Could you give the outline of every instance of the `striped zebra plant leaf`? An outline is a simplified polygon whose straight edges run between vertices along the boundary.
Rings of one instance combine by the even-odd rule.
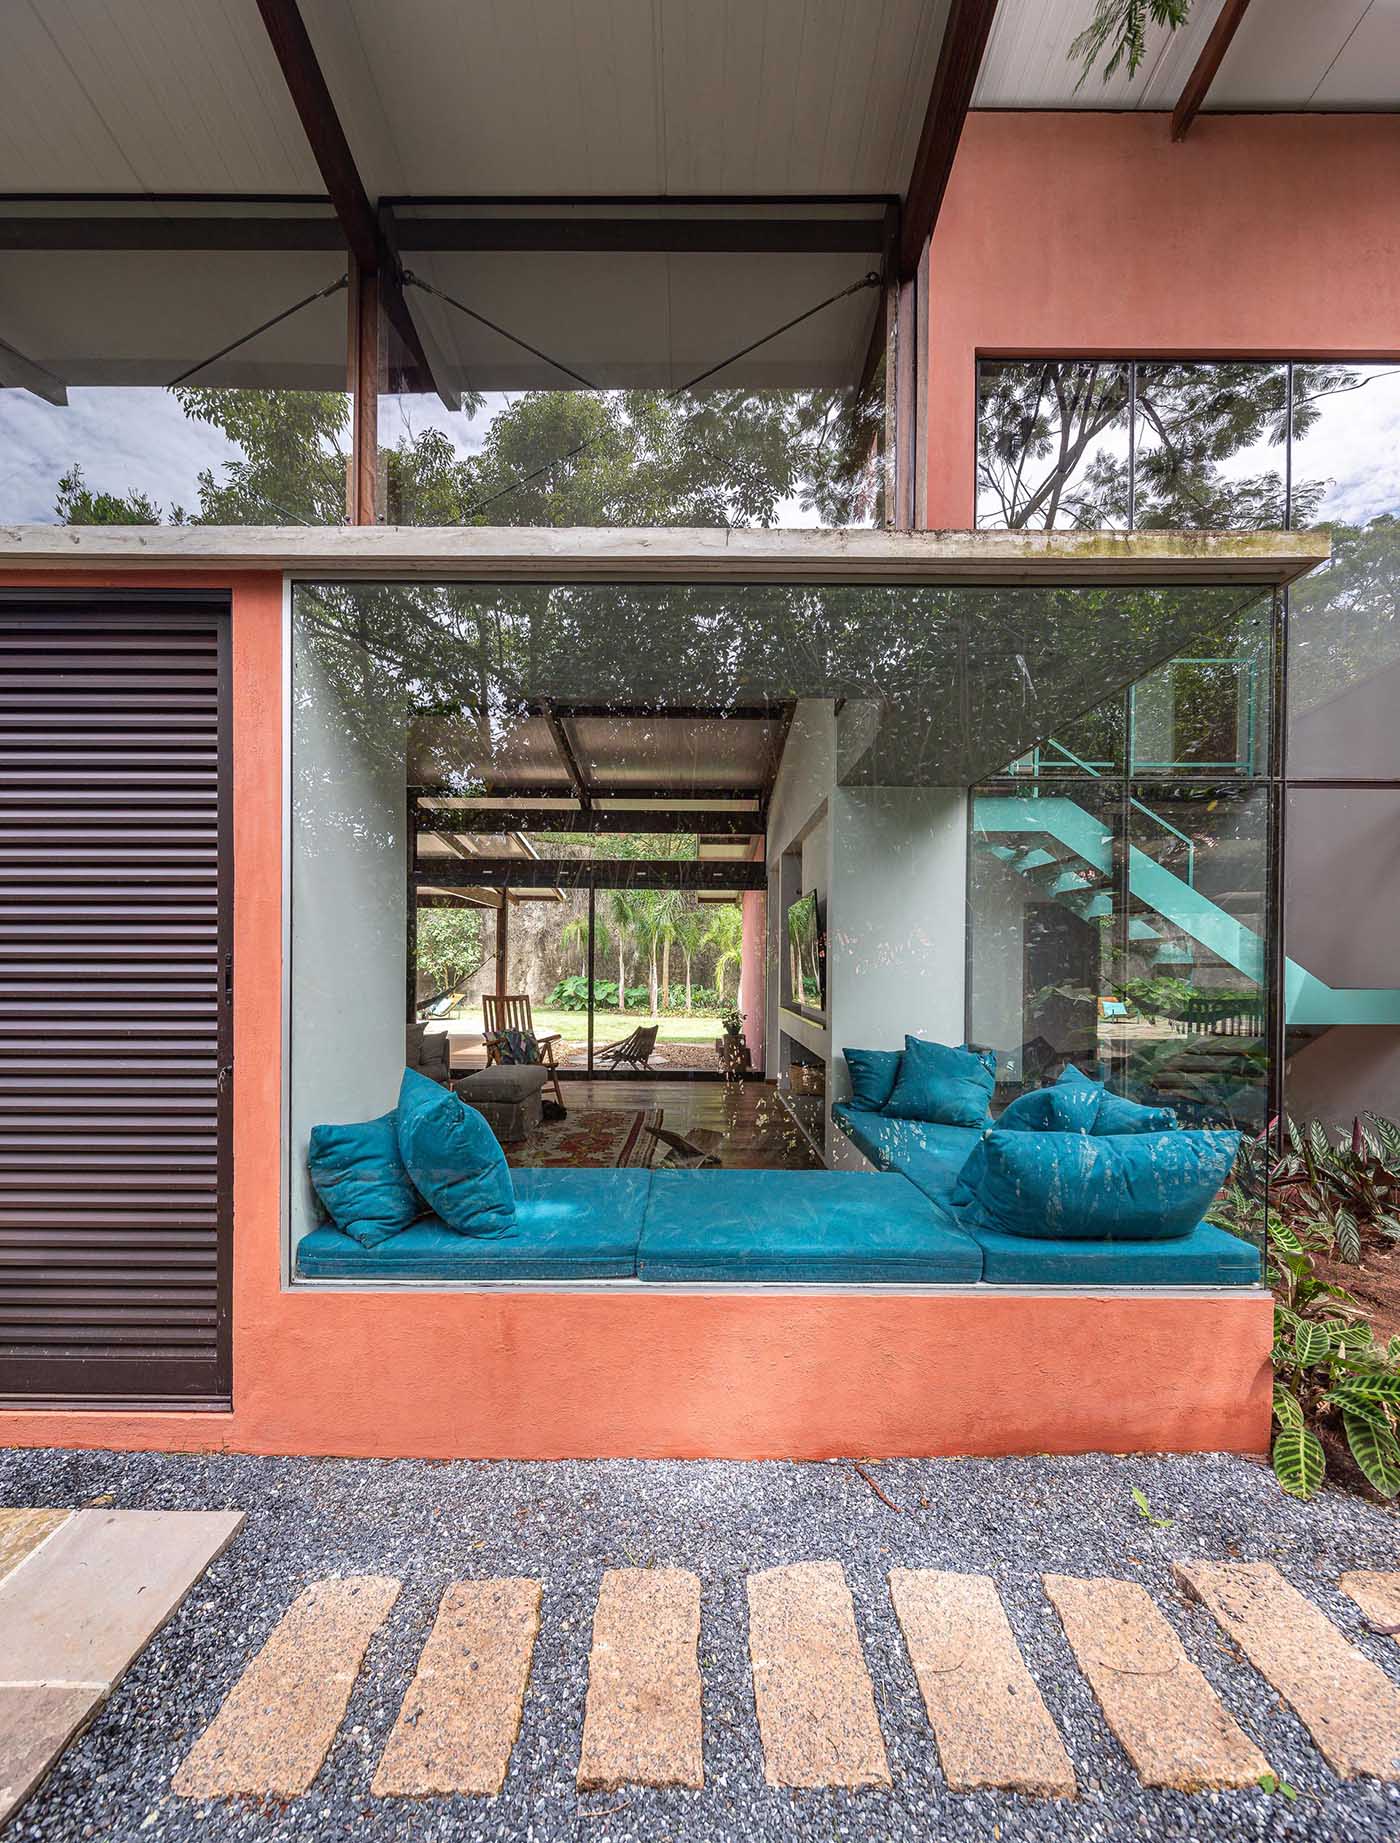
[[[1282,1488],[1286,1493],[1302,1499],[1310,1498],[1321,1485],[1325,1472],[1325,1456],[1320,1442],[1311,1430],[1303,1426],[1282,1428],[1274,1441],[1272,1453],[1273,1468]]]
[[[1395,1497],[1400,1490],[1400,1449],[1391,1430],[1381,1428],[1368,1416],[1344,1410],[1342,1418],[1352,1456],[1373,1488],[1384,1497]]]

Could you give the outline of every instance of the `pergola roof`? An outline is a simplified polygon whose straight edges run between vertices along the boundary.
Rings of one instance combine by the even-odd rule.
[[[1400,97],[1400,10],[1366,0],[1198,0],[1175,36],[1153,26],[1142,70],[1081,82],[1068,48],[1093,15],[1095,0],[751,0],[723,6],[673,0],[298,0],[8,0],[0,75],[0,381],[58,396],[64,385],[162,385],[346,270],[348,250],[375,271],[415,382],[455,405],[459,392],[569,386],[557,368],[399,279],[400,263],[604,387],[673,388],[873,270],[911,275],[935,220],[968,106],[1173,109],[1182,134],[1200,109],[1394,108]],[[724,370],[725,386],[819,388],[856,383],[879,343],[879,295],[871,289],[844,300]],[[344,301],[308,308],[199,374],[201,384],[337,389],[344,381]],[[527,220],[508,236],[492,227],[493,214]],[[715,219],[743,232],[716,245]]]

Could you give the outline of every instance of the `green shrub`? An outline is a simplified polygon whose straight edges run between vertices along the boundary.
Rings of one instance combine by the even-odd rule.
[[[1317,1491],[1326,1473],[1325,1438],[1341,1441],[1370,1486],[1386,1499],[1400,1495],[1400,1336],[1379,1345],[1356,1298],[1318,1273],[1318,1257],[1354,1263],[1361,1259],[1361,1225],[1392,1240],[1400,1238],[1400,1128],[1390,1121],[1370,1114],[1354,1120],[1350,1142],[1336,1146],[1320,1122],[1286,1123],[1286,1144],[1276,1155],[1257,1140],[1243,1148],[1239,1176],[1213,1207],[1208,1220],[1263,1244],[1266,1278],[1274,1294],[1273,1468],[1285,1492],[1307,1499]]]

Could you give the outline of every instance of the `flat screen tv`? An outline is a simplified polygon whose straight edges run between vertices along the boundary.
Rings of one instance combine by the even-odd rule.
[[[820,1011],[825,1010],[825,947],[816,894],[808,891],[787,909],[787,927],[792,1001],[795,1005]]]

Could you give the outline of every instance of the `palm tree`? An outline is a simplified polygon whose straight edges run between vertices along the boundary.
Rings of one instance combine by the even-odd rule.
[[[581,957],[581,975],[586,981],[588,972],[588,916],[584,914],[574,918],[564,925],[560,934],[560,946],[566,951],[574,948],[579,949]]]
[[[664,927],[664,909],[660,899],[666,892],[642,891],[635,894],[632,927],[633,937],[640,951],[647,957],[650,1011],[652,1016],[658,1015],[658,972],[657,953]]]
[[[677,939],[677,928],[684,910],[684,897],[680,890],[666,890],[657,893],[655,899],[658,938],[660,942],[662,955],[660,981],[662,1004],[667,1007],[670,1003],[670,958],[672,945]]]
[[[743,956],[743,913],[740,905],[731,903],[716,907],[703,937],[703,944],[716,947],[715,978],[717,993],[720,1003],[724,1004],[724,975],[730,965],[741,968]]]
[[[627,1011],[626,987],[626,942],[635,934],[640,916],[642,893],[623,890],[609,891],[608,903],[611,931],[616,951],[618,972],[618,999],[620,1010]]]
[[[685,1008],[688,1013],[693,1009],[692,988],[693,960],[704,944],[708,922],[704,912],[697,907],[682,908],[678,916],[674,929],[675,940],[684,958],[685,968]]]

